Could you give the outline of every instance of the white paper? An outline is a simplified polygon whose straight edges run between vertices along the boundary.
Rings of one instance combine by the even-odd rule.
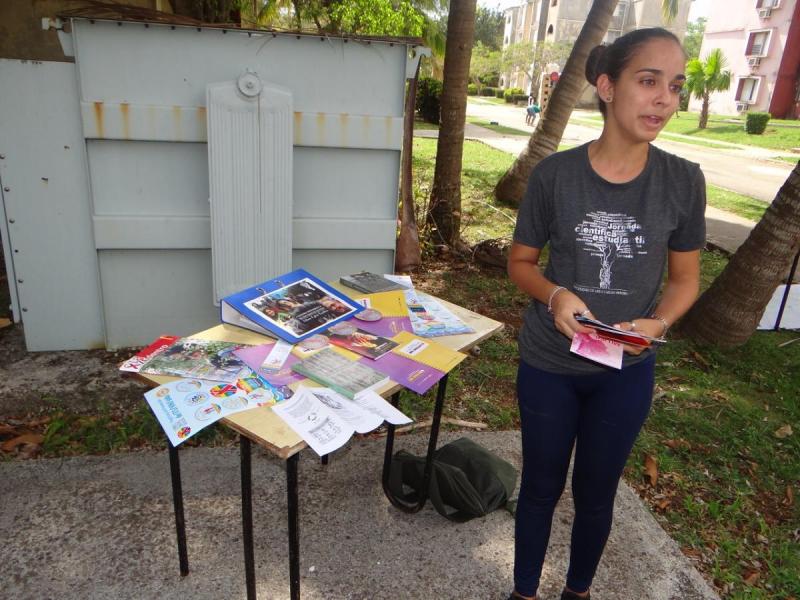
[[[308,444],[319,456],[323,456],[336,450],[346,443],[355,431],[353,427],[339,417],[304,386],[299,386],[292,398],[274,406],[273,411],[286,422],[289,427],[305,440]]]
[[[358,404],[329,388],[321,387],[317,388],[308,388],[311,393],[323,404],[333,411],[337,416],[354,428],[355,431],[362,434],[373,430],[382,424],[384,419],[372,412],[363,409]]]
[[[366,390],[355,395],[354,402],[362,408],[380,417],[382,421],[384,420],[394,425],[404,425],[412,422],[412,420],[375,392],[371,390]]]
[[[387,279],[394,282],[405,286],[410,289],[413,289],[413,285],[412,281],[411,276],[404,275],[384,274],[383,276]]]
[[[785,307],[781,317],[779,328],[786,330],[793,330],[800,329],[800,284],[795,283],[791,286]],[[780,306],[786,287],[785,285],[779,285],[775,291],[767,306],[759,324],[757,329],[770,330],[774,329],[775,324]]]
[[[265,369],[273,371],[277,371],[281,369],[286,361],[294,346],[294,345],[282,340],[278,340],[273,347],[270,352],[265,358],[261,366]]]

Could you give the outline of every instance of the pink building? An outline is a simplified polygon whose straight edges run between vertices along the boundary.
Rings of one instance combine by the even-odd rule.
[[[774,118],[800,119],[800,0],[728,0],[713,3],[704,36],[700,57],[704,59],[711,50],[719,47],[725,56],[733,76],[729,91],[712,94],[710,106],[711,113],[724,114],[751,111],[770,112]],[[701,101],[693,99],[690,106],[694,110],[700,110]]]

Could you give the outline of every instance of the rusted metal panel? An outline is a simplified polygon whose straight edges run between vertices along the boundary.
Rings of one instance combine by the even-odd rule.
[[[206,107],[117,104],[96,101],[81,103],[84,132],[86,139],[162,141],[169,142],[207,142]],[[399,150],[402,146],[403,117],[338,114],[322,112],[312,113],[293,112],[294,125],[293,142],[295,146],[344,148],[385,149]]]

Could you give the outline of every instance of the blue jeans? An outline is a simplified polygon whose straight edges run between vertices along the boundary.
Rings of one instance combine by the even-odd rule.
[[[554,509],[563,491],[574,443],[576,448],[572,480],[575,515],[572,531],[567,587],[580,593],[589,589],[610,532],[617,485],[628,456],[650,409],[654,380],[655,356],[627,368],[590,375],[561,375],[540,370],[521,362],[518,372],[517,388],[521,419],[523,466],[516,516],[514,578],[516,591],[525,596],[534,596],[537,591],[550,534]]]

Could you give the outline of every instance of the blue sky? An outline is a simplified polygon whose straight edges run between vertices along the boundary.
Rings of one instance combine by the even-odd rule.
[[[700,17],[707,17],[710,9],[711,0],[693,0],[689,15],[689,20],[693,21]],[[521,0],[478,0],[478,4],[489,8],[493,8],[503,10],[509,7],[522,4]]]

